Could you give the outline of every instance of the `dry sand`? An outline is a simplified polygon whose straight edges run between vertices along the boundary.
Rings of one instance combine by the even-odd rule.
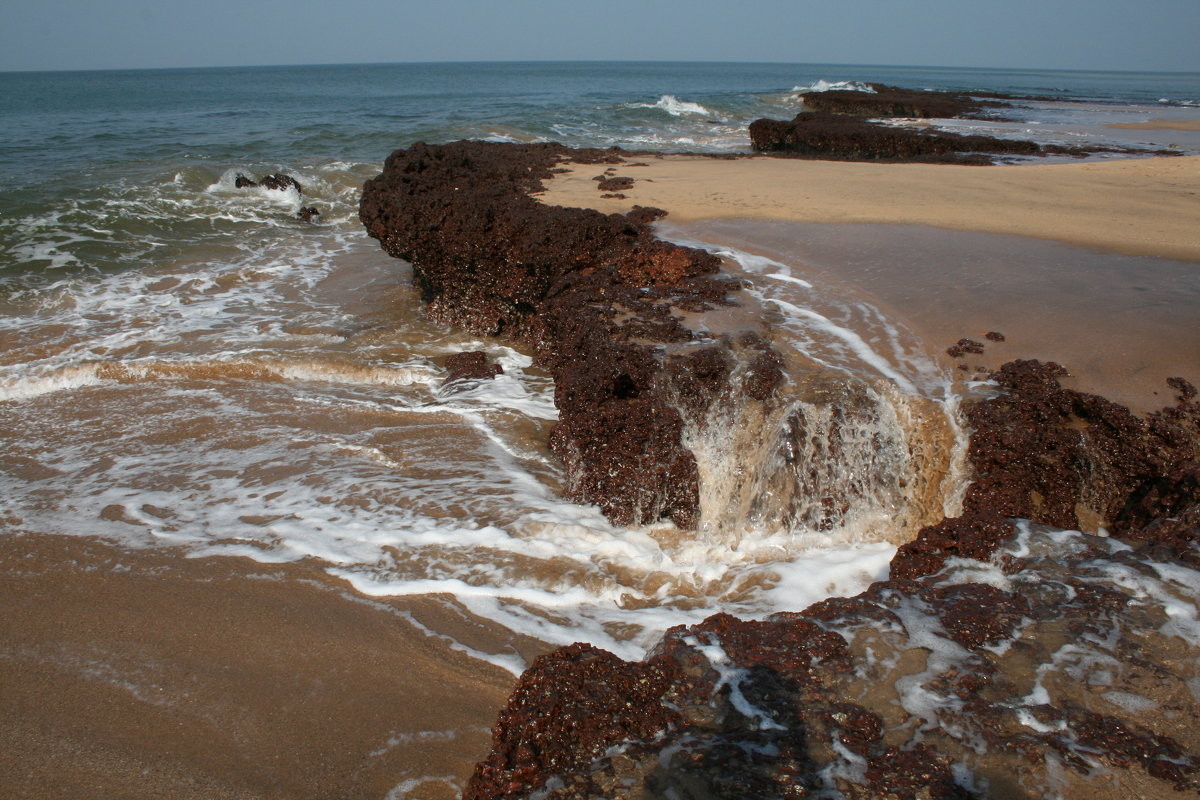
[[[636,204],[667,209],[675,222],[727,218],[836,222],[919,224],[957,230],[1012,234],[1060,241],[1121,253],[1200,261],[1200,156],[1151,158],[991,167],[947,165],[853,163],[759,157],[723,160],[693,156],[669,156],[633,159],[646,166],[618,165],[615,174],[635,178],[634,188],[622,191],[626,199],[603,198],[592,178],[602,169],[594,165],[579,166],[549,182],[542,201],[552,204],[596,208],[606,212],[624,211]]]
[[[462,623],[439,617],[433,601],[389,605],[358,598],[310,564],[266,565],[239,558],[186,558],[179,550],[128,551],[92,538],[5,534],[0,541],[0,798],[20,798],[381,798],[402,784],[428,798],[453,798],[490,745],[489,729],[513,684],[512,674],[467,657],[417,630],[403,615],[408,610],[447,631]]]

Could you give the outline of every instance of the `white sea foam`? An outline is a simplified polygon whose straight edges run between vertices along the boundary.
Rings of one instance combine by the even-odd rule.
[[[814,92],[841,91],[857,91],[867,93],[876,93],[875,89],[867,83],[855,81],[835,81],[831,82],[819,79],[809,85],[797,85],[792,88],[791,92],[799,94]]]
[[[661,110],[675,117],[690,115],[711,115],[711,111],[699,103],[680,100],[675,95],[664,94],[654,103],[628,103],[625,107],[634,108],[653,108]]]

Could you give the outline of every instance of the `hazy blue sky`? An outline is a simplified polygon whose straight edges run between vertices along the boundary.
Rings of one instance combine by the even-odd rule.
[[[426,0],[188,0],[41,0],[6,4],[0,36],[0,69],[77,69],[361,62],[492,60],[706,60],[1137,70],[1200,71],[1200,0],[1004,0],[753,0],[739,8],[730,0]]]

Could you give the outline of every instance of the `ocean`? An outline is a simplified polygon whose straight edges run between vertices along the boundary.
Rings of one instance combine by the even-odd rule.
[[[406,264],[385,255],[363,230],[356,213],[360,188],[395,148],[467,138],[662,151],[748,153],[750,120],[795,115],[800,91],[874,81],[913,88],[1014,93],[1040,98],[1018,103],[1008,120],[944,121],[945,127],[1054,142],[1144,145],[1200,154],[1198,133],[1106,128],[1108,123],[1196,117],[1200,110],[1200,74],[1017,71],[799,64],[549,63],[453,63],[0,74],[0,542],[22,533],[99,537],[128,550],[243,557],[268,565],[302,562],[372,598],[421,598],[440,612],[409,618],[416,631],[482,663],[519,675],[537,649],[585,640],[628,658],[641,658],[666,628],[724,611],[754,618],[859,590],[884,575],[906,513],[903,486],[871,486],[855,493],[862,506],[818,526],[805,514],[715,515],[689,535],[664,524],[620,529],[597,511],[561,499],[562,470],[545,445],[556,415],[549,376],[513,343],[479,339],[425,320]],[[965,485],[959,388],[937,357],[948,342],[929,340],[867,297],[835,282],[815,286],[802,265],[752,254],[753,228],[729,233],[745,250],[683,230],[671,235],[718,251],[745,273],[791,277],[751,291],[783,312],[780,323],[829,374],[863,373],[935,415],[949,476],[936,501],[949,513]],[[864,470],[897,468],[878,456],[879,443],[905,438],[901,429],[864,431],[857,455],[823,463],[822,487],[843,484]],[[483,349],[505,370],[497,379],[456,393],[443,390],[445,356]],[[711,488],[728,478],[730,442],[712,437],[698,444]],[[290,174],[301,189],[238,188],[237,178]],[[459,637],[464,619],[491,626],[488,637]],[[303,206],[320,211],[312,223],[296,217]],[[827,255],[820,269],[835,273],[837,258]]]

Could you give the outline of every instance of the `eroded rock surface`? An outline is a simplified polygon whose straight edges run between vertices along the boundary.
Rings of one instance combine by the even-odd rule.
[[[688,529],[698,520],[698,476],[695,458],[682,442],[684,428],[704,408],[687,398],[721,395],[740,356],[735,343],[708,338],[684,323],[684,317],[726,303],[737,283],[717,275],[719,259],[706,252],[661,241],[647,227],[661,210],[638,208],[625,215],[542,205],[530,196],[563,160],[601,164],[620,161],[615,151],[579,151],[552,144],[506,145],[482,142],[461,142],[440,146],[418,144],[389,156],[382,174],[365,185],[359,213],[366,227],[389,254],[410,261],[429,316],[477,334],[506,337],[527,343],[554,377],[559,418],[549,443],[566,468],[568,498],[595,504],[617,524],[649,523],[665,517]],[[769,393],[768,368],[752,371],[753,394]],[[712,359],[691,352],[710,348],[721,350],[727,367],[716,368]]]
[[[1018,99],[995,95],[972,95],[950,92],[909,90],[875,84],[876,92],[848,91],[809,92],[801,95],[805,110],[790,120],[758,119],[749,128],[753,150],[778,156],[864,161],[892,161],[989,165],[998,159],[1053,155],[1082,156],[1103,152],[1149,153],[1145,150],[1096,146],[1074,147],[1039,144],[1033,141],[978,135],[966,135],[914,125],[896,125],[867,118],[978,118],[1008,104],[1000,101]]]
[[[829,599],[798,613],[780,613],[757,622],[719,614],[696,626],[672,628],[646,662],[631,664],[581,644],[541,658],[523,677],[494,731],[493,749],[463,794],[467,798],[673,798],[1050,798],[1197,797],[1200,788],[1200,552],[1199,409],[1191,383],[1175,377],[1176,404],[1142,419],[1110,401],[1061,387],[1059,365],[1018,360],[992,374],[1000,392],[966,410],[974,432],[970,456],[977,473],[962,516],[925,528],[893,557],[889,578],[855,597]],[[1127,540],[1063,530],[1090,521],[1122,534]],[[588,665],[586,680],[576,679],[581,659]]]
[[[1195,797],[1200,790],[1196,644],[1200,572],[1132,549],[1115,540],[1049,530],[1024,522],[1011,524],[983,560],[955,554],[935,573],[877,583],[860,596],[827,600],[802,611],[750,622],[719,614],[696,626],[673,628],[646,662],[631,665],[584,644],[543,656],[524,676],[495,727],[493,751],[478,768],[464,795],[469,800],[512,798],[872,798]]]

